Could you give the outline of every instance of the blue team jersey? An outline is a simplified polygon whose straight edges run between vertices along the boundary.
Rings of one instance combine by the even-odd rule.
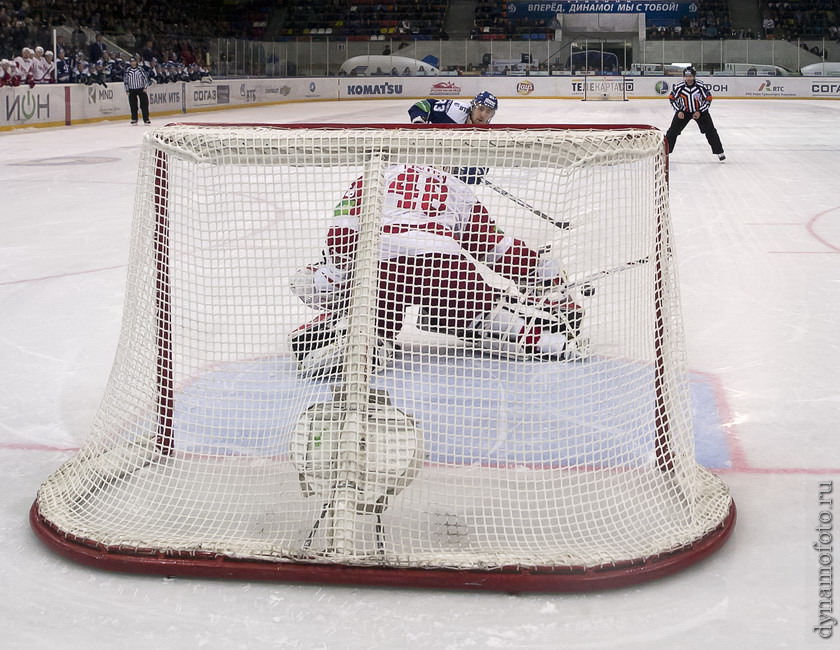
[[[450,99],[430,99],[419,100],[408,111],[411,122],[423,122],[435,124],[466,124],[472,108],[469,103]]]

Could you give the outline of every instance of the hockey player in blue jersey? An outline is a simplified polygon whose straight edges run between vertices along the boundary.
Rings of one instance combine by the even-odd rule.
[[[408,111],[412,123],[449,124],[489,124],[495,115],[499,102],[495,95],[487,91],[482,91],[468,103],[456,100],[431,98],[418,101]],[[447,170],[464,182],[470,184],[479,184],[486,173],[486,168],[463,167]]]
[[[459,100],[430,98],[418,101],[408,111],[411,123],[452,124],[489,124],[498,109],[498,100],[491,92],[483,91],[468,103]]]

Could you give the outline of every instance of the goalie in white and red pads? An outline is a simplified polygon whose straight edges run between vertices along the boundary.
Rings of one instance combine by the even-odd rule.
[[[518,239],[501,233],[470,187],[453,176],[430,166],[400,165],[386,169],[383,219],[378,266],[379,286],[376,309],[377,363],[385,364],[409,306],[420,306],[422,329],[453,334],[500,353],[533,358],[563,359],[576,357],[576,341],[583,311],[565,294],[563,273],[556,260],[545,258]],[[292,291],[306,304],[325,313],[290,334],[291,347],[300,364],[301,373],[308,376],[335,372],[341,368],[343,317],[347,311],[358,236],[358,218],[364,196],[363,180],[354,181],[336,208],[334,221],[328,232],[322,261],[299,270],[291,280]],[[484,276],[498,274],[514,282],[518,290],[504,290]]]

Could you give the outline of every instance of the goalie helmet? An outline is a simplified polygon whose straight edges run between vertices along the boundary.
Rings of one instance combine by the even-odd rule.
[[[498,101],[497,97],[488,91],[481,91],[471,102],[471,107],[480,106],[478,105],[485,106],[495,111],[498,110]]]

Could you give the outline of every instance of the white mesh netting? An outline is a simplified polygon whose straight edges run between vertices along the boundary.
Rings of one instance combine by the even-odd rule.
[[[492,569],[507,567],[583,569],[637,563],[688,547],[721,528],[732,507],[727,488],[695,462],[682,330],[671,246],[662,134],[650,129],[489,128],[485,129],[182,126],[150,130],[144,139],[121,340],[106,393],[85,446],[42,485],[35,505],[42,526],[79,544],[129,554],[215,555],[272,562],[411,568]],[[307,305],[290,287],[308,265],[312,270]],[[464,168],[486,167],[485,182],[474,184]]]

